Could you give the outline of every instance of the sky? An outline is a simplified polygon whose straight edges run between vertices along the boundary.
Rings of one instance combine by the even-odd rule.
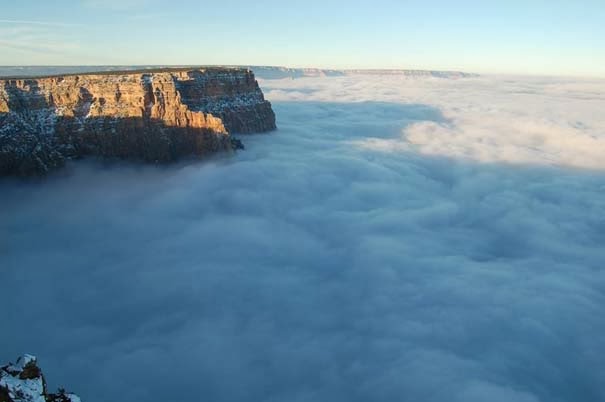
[[[366,2],[308,0],[303,2],[269,0],[179,1],[168,4],[160,0],[0,0],[0,65],[89,65],[210,64],[275,65],[296,67],[351,68],[404,68],[462,70],[471,72],[543,75],[605,76],[605,8],[601,0],[570,0],[452,1],[441,0],[429,1],[381,0]]]
[[[600,402],[605,400],[605,269],[605,114],[605,80],[542,78],[405,79],[397,76],[349,76],[259,81],[276,112],[278,131],[241,137],[247,149],[200,162],[161,166],[78,161],[44,181],[0,180],[0,276],[2,319],[0,362],[10,361],[25,352],[37,355],[52,390],[60,385],[79,394],[83,401],[305,401]]]

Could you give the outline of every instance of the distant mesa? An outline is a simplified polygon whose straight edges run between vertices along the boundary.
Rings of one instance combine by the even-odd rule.
[[[284,79],[289,78],[291,79],[317,77],[333,77],[356,76],[397,76],[413,78],[430,78],[457,79],[477,77],[479,75],[469,73],[454,71],[411,70],[409,69],[340,69],[297,68],[279,67],[255,66],[246,66],[250,69],[253,70],[257,77],[263,79]]]
[[[69,159],[80,158],[88,155],[155,162],[170,162],[186,156],[202,156],[243,147],[241,142],[231,137],[232,133],[266,132],[276,129],[275,116],[270,103],[266,100],[251,70],[243,68],[210,67],[184,68],[145,68],[96,72],[78,72],[33,77],[25,66],[23,76],[0,79],[0,176],[22,176],[43,175],[61,166]]]
[[[478,74],[456,71],[423,70],[415,69],[332,69],[310,68],[295,68],[275,66],[260,66],[248,65],[246,66],[229,66],[229,68],[243,68],[252,70],[257,78],[266,79],[275,79],[315,77],[331,77],[380,75],[397,76],[416,78],[430,78],[457,79],[478,77]],[[0,77],[13,77],[42,76],[99,72],[145,71],[166,68],[196,68],[192,66],[0,66]]]

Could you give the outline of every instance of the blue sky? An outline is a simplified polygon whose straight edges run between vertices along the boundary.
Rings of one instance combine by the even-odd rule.
[[[512,73],[605,76],[605,6],[602,1],[512,1],[502,2],[470,1],[404,1],[382,0],[366,2],[308,0],[303,2],[267,0],[256,1],[226,0],[218,2],[185,0],[168,3],[160,0],[22,0],[18,2],[1,0],[0,37],[0,65],[61,64],[69,65],[92,64],[251,64],[311,67],[456,69],[486,73]]]

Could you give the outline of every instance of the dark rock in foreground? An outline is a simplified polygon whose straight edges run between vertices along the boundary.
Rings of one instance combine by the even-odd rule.
[[[15,364],[9,364],[0,368],[0,402],[81,402],[80,398],[76,395],[61,389],[56,393],[47,393],[46,382],[41,370],[37,365],[37,361],[35,357],[30,355],[24,355],[18,359]]]

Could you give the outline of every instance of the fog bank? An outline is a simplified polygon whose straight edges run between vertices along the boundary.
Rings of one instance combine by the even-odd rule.
[[[242,138],[247,148],[234,156],[164,167],[77,162],[51,179],[34,183],[0,182],[0,285],[4,314],[0,343],[0,359],[5,362],[24,352],[36,354],[55,385],[65,385],[88,401],[396,401],[600,401],[605,399],[605,318],[605,248],[605,90],[603,81],[496,77],[456,80],[385,77],[338,77],[260,81],[278,116],[278,132]]]

